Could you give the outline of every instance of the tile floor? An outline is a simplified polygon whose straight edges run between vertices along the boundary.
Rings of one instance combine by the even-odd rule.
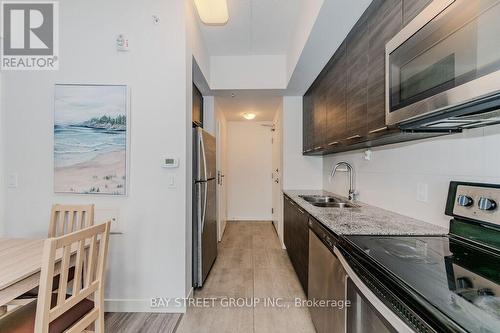
[[[222,333],[229,332],[254,333],[281,332],[292,333],[297,332],[306,333],[315,331],[307,308],[295,307],[294,302],[295,298],[306,298],[286,252],[282,249],[277,235],[271,222],[228,222],[222,241],[219,246],[219,255],[203,288],[195,291],[194,298],[215,298],[215,306],[205,307],[199,307],[191,306],[183,317],[176,332],[181,333]],[[233,297],[250,304],[246,307],[229,307],[225,306],[229,297]],[[278,300],[280,306],[274,307],[263,304],[267,298]],[[260,301],[254,306],[250,303],[255,297]]]

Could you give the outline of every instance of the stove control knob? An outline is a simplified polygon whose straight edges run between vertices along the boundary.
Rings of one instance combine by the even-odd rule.
[[[470,197],[465,195],[461,195],[459,196],[457,201],[459,206],[465,207],[469,207],[473,205],[473,199]]]
[[[488,198],[482,197],[479,200],[478,205],[479,209],[486,211],[491,211],[496,209],[497,207],[497,203],[493,200]]]

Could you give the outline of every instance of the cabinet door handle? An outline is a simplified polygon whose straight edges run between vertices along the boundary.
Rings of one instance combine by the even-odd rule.
[[[311,149],[307,149],[309,150],[305,150],[305,153],[311,152],[313,150]]]
[[[351,136],[347,138],[346,137],[343,141],[351,140],[352,139],[360,138],[363,136],[359,135],[355,135]]]
[[[339,142],[337,141],[332,142],[328,143],[328,146],[331,146],[339,144]]]
[[[380,128],[369,131],[369,134],[372,134],[384,131],[388,129],[388,127],[386,126],[381,128]]]
[[[314,150],[319,150],[323,148],[322,146],[317,146],[319,147],[315,147]]]
[[[301,214],[305,214],[305,212],[299,208],[297,208],[298,210]]]

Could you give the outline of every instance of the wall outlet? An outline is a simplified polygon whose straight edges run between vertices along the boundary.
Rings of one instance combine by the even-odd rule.
[[[96,208],[95,211],[94,223],[97,224],[103,223],[112,220],[110,232],[113,233],[123,233],[122,224],[120,220],[120,214],[119,209],[111,208]]]
[[[417,193],[416,197],[417,201],[422,202],[428,202],[428,184],[424,183],[417,183]]]
[[[364,152],[363,159],[367,161],[371,161],[372,160],[372,156],[373,154],[372,150],[367,150],[365,151]]]

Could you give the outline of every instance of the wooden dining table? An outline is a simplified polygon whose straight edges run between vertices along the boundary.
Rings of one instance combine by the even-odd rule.
[[[44,242],[44,239],[24,239],[0,238],[0,307],[38,286],[39,284]],[[55,253],[57,258],[54,272],[54,276],[60,273],[59,268],[60,260],[62,257],[62,249],[58,249],[61,250]],[[74,265],[74,259],[76,251],[76,243],[73,249],[72,245],[72,260],[70,260],[70,266]]]

